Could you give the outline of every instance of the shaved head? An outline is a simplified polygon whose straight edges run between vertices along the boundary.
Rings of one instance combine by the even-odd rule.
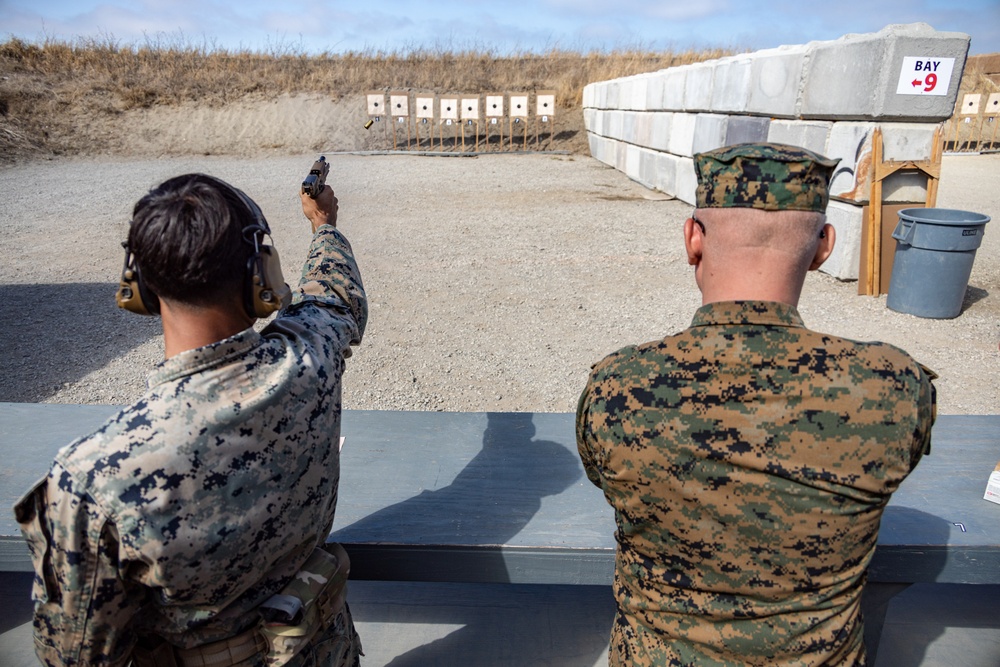
[[[825,214],[809,211],[766,211],[750,208],[709,209],[696,210],[696,216],[704,223],[712,252],[726,261],[746,260],[761,255],[774,255],[790,258],[791,262],[790,268],[802,267],[803,272],[807,269],[815,254],[819,237],[826,220]]]

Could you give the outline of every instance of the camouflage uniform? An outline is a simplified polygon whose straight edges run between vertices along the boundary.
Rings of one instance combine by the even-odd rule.
[[[48,665],[126,664],[137,636],[156,635],[183,649],[233,636],[260,621],[255,608],[287,584],[331,529],[337,501],[342,374],[351,345],[360,343],[367,319],[366,297],[350,244],[333,226],[321,226],[314,238],[292,304],[259,334],[251,328],[229,338],[167,359],[150,375],[148,393],[89,435],[60,450],[50,471],[14,508],[34,559],[35,638],[37,655]],[[354,633],[349,615],[340,619],[340,631]]]
[[[617,550],[614,583],[617,611],[611,638],[611,665],[865,665],[860,599],[882,512],[892,493],[928,450],[934,414],[933,375],[900,350],[887,344],[857,342],[807,330],[794,306],[772,302],[741,301],[709,303],[698,310],[689,329],[661,340],[623,348],[595,365],[579,402],[576,425],[578,448],[589,479],[600,488],[615,511]]]

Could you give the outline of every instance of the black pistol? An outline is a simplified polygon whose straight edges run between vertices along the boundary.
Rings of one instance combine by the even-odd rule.
[[[308,175],[302,183],[302,193],[307,194],[315,200],[325,187],[326,179],[329,173],[329,163],[325,160],[325,156],[321,156],[313,165]]]

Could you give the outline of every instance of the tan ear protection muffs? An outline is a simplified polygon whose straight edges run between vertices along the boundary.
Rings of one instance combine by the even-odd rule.
[[[269,226],[259,207],[242,191],[216,178],[207,177],[220,187],[237,196],[252,214],[254,222],[242,230],[244,240],[255,248],[248,261],[243,300],[244,309],[251,318],[264,318],[288,305],[291,300],[291,292],[282,275],[278,253],[274,247],[262,243],[264,236],[270,236]],[[125,250],[125,261],[116,298],[117,305],[125,310],[145,315],[157,315],[160,310],[158,297],[142,283],[140,270],[127,243],[123,242]]]

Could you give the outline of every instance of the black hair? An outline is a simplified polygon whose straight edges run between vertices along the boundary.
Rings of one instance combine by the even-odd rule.
[[[136,203],[127,242],[146,286],[159,297],[188,305],[205,306],[231,299],[234,294],[240,294],[247,278],[247,265],[254,247],[244,239],[242,229],[255,223],[254,216],[236,193],[213,178],[200,174],[187,174],[169,179],[153,189]]]

